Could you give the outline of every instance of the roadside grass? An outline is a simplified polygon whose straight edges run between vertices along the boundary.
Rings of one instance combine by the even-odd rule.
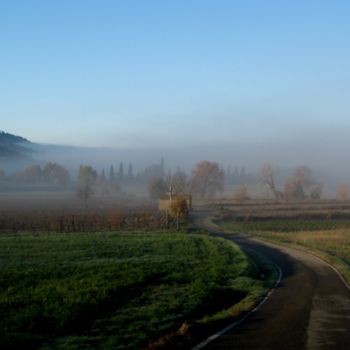
[[[167,334],[176,334],[192,325],[206,325],[238,316],[251,308],[273,283],[276,272],[269,262],[252,252],[245,253],[236,245],[223,239],[194,234],[156,232],[152,233],[135,232],[127,234],[113,233],[37,234],[0,235],[0,349],[136,349],[156,346],[157,339]]]
[[[260,239],[294,247],[295,248],[306,250],[322,258],[338,269],[350,286],[350,224],[349,220],[334,219],[330,220],[324,220],[277,220],[265,221],[237,222],[232,220],[226,221],[217,221],[217,224],[232,232],[243,234],[248,234]]]
[[[199,323],[210,323],[225,320],[232,318],[237,318],[250,311],[254,308],[270,288],[274,286],[278,277],[278,272],[275,266],[265,257],[250,249],[245,249],[244,252],[250,259],[252,266],[256,272],[254,273],[259,275],[260,279],[256,280],[242,276],[241,278],[237,279],[235,288],[238,290],[250,290],[242,300],[228,308],[211,315],[207,315],[200,320]]]
[[[223,221],[225,225],[229,224],[231,229],[237,232],[249,232],[247,233],[255,232],[273,232],[292,233],[297,232],[337,230],[338,229],[350,229],[350,220],[342,219],[279,219],[279,217],[267,220],[247,220]]]

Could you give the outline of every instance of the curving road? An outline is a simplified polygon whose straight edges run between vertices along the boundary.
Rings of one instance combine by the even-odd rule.
[[[350,349],[350,290],[343,282],[337,273],[327,264],[321,260],[309,254],[296,250],[254,240],[227,235],[206,225],[213,235],[218,235],[234,241],[243,247],[248,247],[266,256],[276,264],[282,270],[282,278],[281,282],[269,299],[254,313],[247,319],[239,325],[207,345],[204,349],[247,349],[252,350],[262,349],[267,350],[280,349],[284,350],[319,349],[325,350],[334,349]],[[204,227],[199,219],[197,225]]]

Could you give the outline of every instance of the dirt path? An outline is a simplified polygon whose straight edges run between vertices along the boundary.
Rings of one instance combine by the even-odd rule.
[[[350,349],[350,291],[337,274],[329,265],[315,257],[304,252],[271,244],[240,237],[233,237],[209,226],[209,228],[213,235],[218,235],[234,241],[243,247],[248,247],[270,258],[282,271],[282,279],[280,284],[265,304],[245,321],[227,333],[207,345],[204,349],[280,349],[284,350],[291,349],[295,350],[308,349]],[[197,225],[208,228],[201,219],[205,217],[205,213],[196,217]]]

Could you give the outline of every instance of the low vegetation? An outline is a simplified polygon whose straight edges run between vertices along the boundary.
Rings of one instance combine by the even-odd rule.
[[[260,220],[235,221],[225,225],[236,232],[251,233],[255,234],[258,232],[264,233],[269,232],[290,233],[294,233],[308,231],[330,231],[338,229],[350,229],[350,220],[344,219],[326,219],[282,219]]]
[[[271,240],[278,243],[286,244],[301,248],[305,248],[315,253],[326,260],[334,266],[340,271],[350,285],[350,228],[345,229],[341,229],[309,231],[302,231],[293,233],[267,232],[258,234],[256,235],[260,238]]]
[[[301,249],[305,249],[310,251],[326,260],[338,269],[350,284],[350,228],[349,203],[324,202],[312,205],[301,202],[283,206],[280,211],[275,205],[256,206],[252,206],[239,209],[237,206],[233,211],[227,211],[223,214],[219,213],[216,222],[225,228],[233,232],[243,234],[249,234],[260,239],[272,241],[276,243],[292,246]],[[243,216],[243,212],[249,210],[250,216]]]
[[[154,348],[163,343],[169,334],[183,334],[194,325],[205,325],[235,316],[252,307],[272,281],[273,270],[270,264],[250,252],[250,258],[235,245],[222,239],[179,233],[168,233],[135,233],[126,234],[112,233],[28,234],[4,234],[0,236],[0,348],[5,349],[120,349]],[[261,280],[262,273],[270,278]]]

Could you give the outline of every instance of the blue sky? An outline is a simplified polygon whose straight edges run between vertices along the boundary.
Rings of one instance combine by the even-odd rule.
[[[321,139],[330,132],[336,135],[350,130],[350,2],[313,0],[268,1],[142,0],[109,1],[101,0],[0,0],[0,129],[22,135],[37,142],[95,146],[128,147],[147,147],[176,146],[246,142],[257,142],[312,137]]]

